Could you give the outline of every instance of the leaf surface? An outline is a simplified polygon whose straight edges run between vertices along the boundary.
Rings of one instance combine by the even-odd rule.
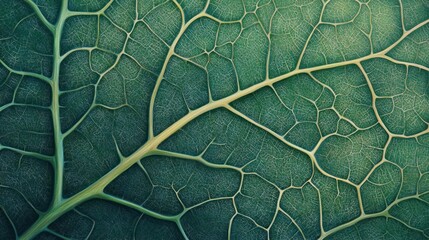
[[[357,239],[428,239],[429,235],[429,5],[426,0],[332,0],[328,1],[244,0],[61,0],[0,0],[0,158],[0,239]]]

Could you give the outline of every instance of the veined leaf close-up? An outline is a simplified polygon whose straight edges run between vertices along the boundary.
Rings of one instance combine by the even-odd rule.
[[[244,239],[429,239],[429,0],[0,0],[0,239]]]

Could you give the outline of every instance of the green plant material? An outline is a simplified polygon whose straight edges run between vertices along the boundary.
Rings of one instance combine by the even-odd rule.
[[[0,239],[359,239],[428,239],[429,233],[429,2],[425,0],[93,0],[0,0]]]

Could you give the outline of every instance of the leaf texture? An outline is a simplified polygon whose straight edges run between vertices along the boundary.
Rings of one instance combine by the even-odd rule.
[[[0,239],[429,239],[429,2],[424,0],[51,0],[0,0]]]

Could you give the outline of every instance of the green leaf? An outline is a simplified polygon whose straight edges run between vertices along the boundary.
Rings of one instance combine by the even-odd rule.
[[[424,0],[92,0],[0,0],[0,239],[364,239],[429,239],[429,3]]]

